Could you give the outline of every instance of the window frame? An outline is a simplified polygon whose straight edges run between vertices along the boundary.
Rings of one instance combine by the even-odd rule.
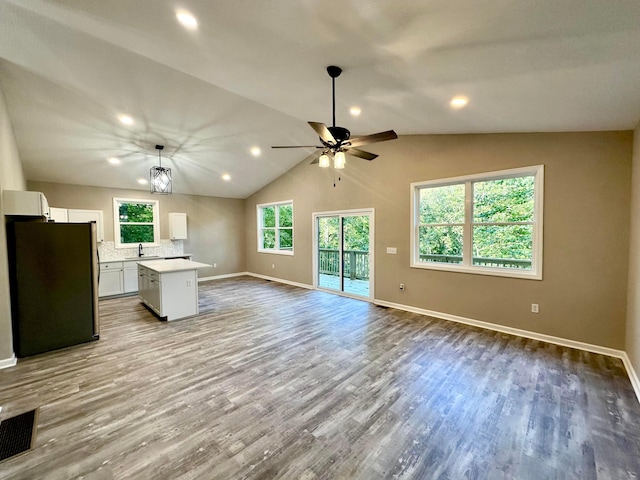
[[[141,224],[146,225],[150,223],[139,223],[119,222],[119,209],[121,204],[128,204],[139,203],[152,205],[153,211],[153,222],[154,242],[143,242],[141,246],[146,247],[159,246],[160,235],[159,204],[158,200],[137,199],[117,197],[113,197],[114,239],[115,248],[135,248],[140,243],[121,243],[121,225]]]
[[[257,223],[257,251],[260,253],[266,253],[294,256],[295,240],[295,232],[294,234],[295,226],[295,212],[293,200],[285,200],[287,201],[282,201],[258,204],[256,205]],[[292,212],[291,227],[279,227],[279,207],[284,206],[285,205],[291,205]],[[284,250],[280,249],[280,229],[290,229],[291,229],[292,246],[290,250]],[[275,227],[263,227],[263,208],[275,207]],[[275,234],[275,248],[264,248],[263,241],[264,236],[263,233],[264,230],[274,230]]]
[[[537,165],[511,169],[440,179],[410,183],[411,199],[411,236],[410,267],[415,268],[516,278],[542,280],[543,252],[543,217],[544,183],[544,165]],[[482,224],[473,222],[473,183],[511,178],[534,176],[534,206],[532,236],[532,258],[530,270],[511,268],[473,265],[473,226]],[[465,211],[463,229],[463,259],[461,264],[428,262],[421,262],[419,249],[420,207],[420,189],[427,187],[441,187],[456,184],[465,184]],[[523,222],[502,222],[518,224]]]

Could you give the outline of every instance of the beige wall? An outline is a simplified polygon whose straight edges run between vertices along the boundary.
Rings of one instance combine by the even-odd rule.
[[[312,212],[375,207],[375,298],[382,300],[618,349],[625,347],[626,292],[628,264],[632,132],[617,132],[530,134],[447,135],[405,136],[370,148],[381,156],[372,162],[351,158],[337,187],[333,187],[333,171],[322,170],[315,166],[301,164],[246,200],[247,271],[312,285]],[[545,164],[544,264],[543,281],[515,279],[410,268],[410,183],[537,164]],[[295,231],[295,255],[290,257],[256,252],[256,203],[294,199]],[[530,313],[531,302],[540,304],[540,314]],[[397,247],[398,255],[386,254],[386,247]],[[407,285],[404,293],[397,288],[401,282]]]
[[[626,350],[636,374],[640,374],[640,123],[634,133],[631,214],[631,225],[629,267],[626,334]]]
[[[159,200],[160,214],[160,231],[162,239],[168,239],[168,212],[186,212],[188,220],[188,240],[184,240],[184,252],[193,254],[193,260],[211,264],[216,263],[218,268],[206,268],[199,270],[199,276],[204,277],[245,271],[244,200],[176,194],[167,196],[153,195],[145,191],[118,189],[29,181],[27,189],[43,192],[51,206],[63,208],[94,209],[104,210],[105,241],[114,241],[113,208],[113,197]]]
[[[382,155],[372,163],[350,158],[341,180],[334,189],[332,172],[302,163],[247,200],[179,195],[160,197],[143,192],[37,182],[28,182],[29,190],[43,191],[53,207],[100,209],[104,210],[106,240],[113,240],[112,197],[160,199],[162,238],[168,238],[167,213],[173,211],[188,212],[190,240],[185,241],[185,252],[193,253],[195,260],[218,264],[218,269],[200,272],[204,276],[248,271],[312,285],[312,212],[374,207],[376,218],[376,299],[442,312],[590,343],[627,350],[636,371],[640,371],[640,127],[635,131],[633,197],[631,201],[632,132],[537,134],[406,136],[371,149]],[[545,164],[545,201],[544,280],[535,281],[413,269],[409,268],[410,182],[537,164]],[[293,199],[295,207],[295,255],[291,257],[256,253],[256,203]],[[4,102],[0,94],[0,189],[22,189],[26,187],[15,141]],[[0,361],[12,357],[11,332],[5,232],[0,230]],[[530,314],[530,303],[540,303],[541,314]],[[398,247],[398,255],[385,254],[386,246]],[[404,294],[397,289],[400,281],[408,286]]]
[[[5,190],[24,190],[26,186],[25,180],[15,138],[8,114],[4,97],[0,89],[0,218],[4,219],[1,192]],[[0,366],[3,361],[13,358],[13,348],[11,324],[11,314],[7,256],[6,231],[2,221],[0,231]]]

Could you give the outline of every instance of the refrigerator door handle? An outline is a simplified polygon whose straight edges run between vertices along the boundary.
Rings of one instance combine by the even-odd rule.
[[[92,252],[93,274],[92,290],[93,290],[93,336],[94,339],[99,339],[100,328],[99,321],[99,292],[98,288],[100,273],[99,254],[97,246],[97,225],[95,222],[91,222],[91,246]]]

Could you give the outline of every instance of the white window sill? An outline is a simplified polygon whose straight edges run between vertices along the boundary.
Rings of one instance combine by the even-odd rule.
[[[293,250],[289,251],[290,250],[285,250],[265,249],[258,249],[258,253],[266,253],[271,254],[284,255],[293,256],[294,254]]]
[[[410,267],[415,268],[463,273],[514,278],[533,280],[542,280],[542,274],[532,270],[510,269],[495,267],[474,267],[465,265],[451,264],[440,264],[433,262],[422,262],[418,263],[412,262]]]

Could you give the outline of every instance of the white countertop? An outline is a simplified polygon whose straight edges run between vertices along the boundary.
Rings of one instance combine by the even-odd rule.
[[[194,270],[198,268],[209,267],[213,265],[182,259],[160,259],[156,260],[139,261],[138,264],[143,266],[158,273],[165,273],[181,271]]]

